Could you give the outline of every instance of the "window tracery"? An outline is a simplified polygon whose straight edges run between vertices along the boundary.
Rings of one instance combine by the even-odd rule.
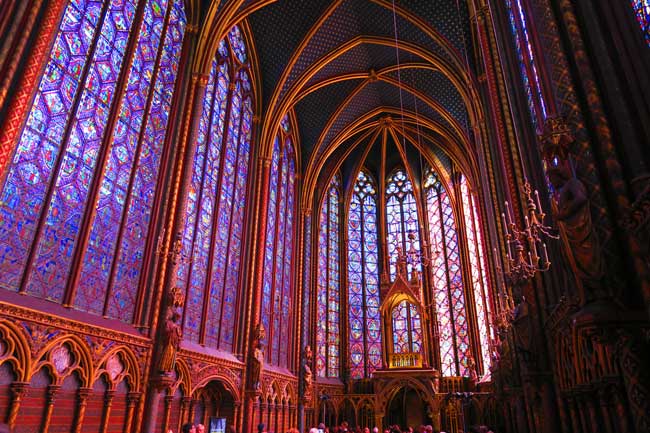
[[[248,64],[240,62],[234,54],[234,46],[243,46],[240,32],[232,30],[221,42],[213,62],[204,96],[202,112],[199,123],[192,175],[186,207],[186,220],[181,239],[182,245],[181,255],[188,259],[179,264],[177,274],[177,284],[187,290],[183,333],[186,340],[225,350],[232,350],[238,294],[245,206],[250,158],[251,129],[253,113],[252,96]]]
[[[397,263],[398,247],[403,252],[408,251],[412,246],[416,252],[420,253],[420,239],[417,206],[412,184],[404,169],[400,168],[392,172],[387,181],[386,198],[387,243],[389,259],[389,268],[391,280],[395,279],[397,271]],[[421,265],[408,263],[407,268],[408,277],[411,278],[413,271],[421,272]],[[412,245],[408,235],[413,235]]]
[[[429,168],[425,175],[424,190],[427,208],[430,241],[432,245],[432,251],[436,252],[433,267],[433,291],[437,313],[441,364],[441,374],[448,376],[468,376],[468,358],[471,352],[469,330],[466,308],[458,237],[455,216],[450,195],[445,189],[435,173]]]
[[[381,367],[381,334],[379,304],[379,255],[377,225],[377,193],[373,181],[367,173],[360,171],[356,179],[348,212],[348,292],[350,377],[354,379],[366,377],[376,369]]]
[[[288,367],[290,339],[290,312],[293,302],[291,275],[293,254],[295,201],[295,179],[296,173],[292,131],[288,116],[285,116],[275,140],[271,166],[271,172],[269,192],[263,282],[262,307],[262,323],[266,330],[268,345],[266,352],[268,362],[274,365]]]

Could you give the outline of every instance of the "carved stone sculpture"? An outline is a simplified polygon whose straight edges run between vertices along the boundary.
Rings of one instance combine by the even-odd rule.
[[[602,279],[604,274],[598,239],[593,227],[587,191],[583,183],[572,174],[570,169],[566,163],[561,163],[556,166],[552,166],[548,171],[549,179],[556,191],[557,211],[556,216],[562,227],[561,233],[568,245],[567,253],[571,255],[576,274],[585,288],[591,293],[586,293],[587,297],[592,298],[600,297],[603,285]]]
[[[312,383],[313,377],[311,369],[311,364],[313,356],[312,350],[309,345],[307,345],[304,352],[303,373],[303,384],[306,391],[311,387]]]
[[[164,345],[159,366],[159,371],[162,373],[170,373],[174,370],[176,359],[176,355],[182,336],[181,328],[178,322],[180,319],[180,315],[178,312],[174,312],[165,322],[165,327],[163,331],[163,339]]]
[[[259,390],[261,383],[261,375],[264,364],[264,348],[265,330],[262,324],[258,323],[254,328],[253,339],[253,346],[250,357],[250,387],[254,390]]]

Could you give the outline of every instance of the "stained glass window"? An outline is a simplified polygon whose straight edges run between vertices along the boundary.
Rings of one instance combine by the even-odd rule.
[[[39,83],[0,196],[0,259],[1,287],[72,305],[78,309],[129,322],[133,320],[147,242],[152,242],[149,226],[186,21],[183,1],[127,0],[123,1],[77,0],[68,3]],[[135,21],[139,9],[143,11],[141,20]],[[108,123],[113,115],[117,121]]]
[[[268,345],[266,352],[267,360],[270,364],[288,367],[289,355],[291,312],[293,300],[291,285],[294,235],[295,195],[295,161],[292,132],[288,118],[285,116],[275,141],[272,159],[267,216],[262,299],[262,323],[265,328]]]
[[[481,352],[483,372],[488,373],[490,365],[490,342],[492,337],[490,325],[490,304],[488,296],[487,275],[487,270],[485,266],[485,261],[478,215],[474,198],[470,191],[466,178],[462,176],[460,185],[462,205],[467,237],[468,253],[470,264],[471,280],[477,317],[478,333]]]
[[[521,74],[524,85],[529,107],[533,121],[536,127],[540,127],[546,117],[546,108],[539,76],[538,71],[538,64],[534,52],[529,33],[529,26],[527,22],[527,16],[521,0],[505,0],[512,32],[514,39]]]
[[[434,172],[430,168],[425,175],[424,189],[427,206],[427,216],[429,227],[429,235],[435,259],[433,265],[433,291],[437,315],[442,374],[446,376],[468,376],[468,356],[470,356],[470,342],[461,267],[459,245],[454,212],[450,196]]]
[[[228,36],[221,41],[212,65],[204,96],[197,137],[193,168],[186,206],[185,224],[181,237],[181,260],[177,273],[177,285],[186,289],[186,303],[183,332],[186,340],[225,350],[232,350],[241,263],[244,213],[249,172],[251,131],[253,107],[248,64],[241,64],[235,54],[235,47],[244,48],[239,31],[231,30]]]
[[[420,315],[415,305],[403,300],[393,308],[392,313],[393,345],[393,353],[399,354],[404,353],[420,353],[422,348],[422,332]]]
[[[633,9],[635,13],[638,22],[641,28],[647,43],[650,47],[650,0],[631,0]]]
[[[397,169],[388,177],[386,193],[387,242],[391,280],[395,280],[396,272],[396,261],[399,248],[402,252],[406,252],[413,248],[416,252],[420,252],[420,239],[417,207],[412,185],[404,169]],[[408,263],[407,268],[409,279],[413,271],[414,264]],[[415,271],[421,272],[421,264],[415,264]]]
[[[377,192],[373,181],[367,173],[360,171],[355,184],[349,208],[348,219],[348,291],[350,377],[354,379],[366,377],[376,369],[381,367],[381,335],[379,305],[379,267],[377,221]]]
[[[313,346],[310,337],[311,311],[311,257],[311,249],[312,241],[311,237],[312,233],[312,219],[311,215],[306,215],[304,223],[304,252],[303,275],[303,332],[302,336],[303,344]]]
[[[324,377],[338,377],[340,364],[339,354],[340,346],[340,258],[339,250],[340,218],[340,178],[335,174],[329,185],[320,210],[319,231],[318,257],[317,296],[317,324],[316,359],[317,375]]]

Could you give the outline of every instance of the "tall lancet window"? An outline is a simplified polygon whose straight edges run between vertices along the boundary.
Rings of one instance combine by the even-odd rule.
[[[646,42],[650,47],[650,0],[631,0],[632,5],[638,22],[644,35]]]
[[[239,29],[235,26],[221,42],[213,62],[203,101],[185,215],[185,224],[182,234],[182,259],[177,272],[177,285],[186,291],[183,334],[186,340],[225,350],[232,350],[239,290],[244,216],[251,149],[251,129],[253,113],[253,98],[246,52]]]
[[[316,360],[317,374],[322,377],[338,377],[340,366],[340,253],[339,245],[340,231],[340,180],[338,174],[331,180],[321,207],[319,225],[317,293],[317,307]]]
[[[398,249],[404,253],[413,248],[418,252],[420,251],[419,225],[416,201],[412,185],[405,170],[400,168],[391,173],[387,181],[386,198],[387,241],[391,281],[396,278]],[[407,268],[409,279],[414,270],[420,272],[422,267],[419,263],[415,265],[408,263]]]
[[[275,140],[271,166],[266,233],[266,241],[264,263],[262,304],[262,323],[265,328],[268,346],[266,350],[267,361],[273,365],[285,367],[289,366],[290,343],[293,294],[292,278],[295,202],[295,183],[296,171],[293,138],[289,118],[285,116]]]
[[[434,172],[429,168],[425,174],[424,191],[426,199],[430,241],[432,245],[431,251],[436,252],[433,267],[433,289],[437,315],[438,325],[441,362],[441,373],[446,376],[468,376],[469,372],[467,368],[470,354],[470,344],[459,248],[459,241],[451,198]]]
[[[377,217],[377,192],[373,181],[367,173],[360,171],[354,186],[349,206],[348,221],[348,290],[350,377],[354,379],[366,377],[381,365],[381,337],[379,303],[379,287]]]
[[[519,62],[520,71],[523,82],[532,119],[536,127],[541,127],[546,116],[546,108],[539,76],[539,64],[535,56],[529,32],[529,22],[527,14],[523,4],[523,0],[505,0],[508,11],[509,19]]]
[[[470,263],[471,281],[477,318],[478,332],[482,362],[483,373],[488,373],[491,359],[489,347],[492,336],[492,330],[490,326],[491,307],[488,293],[488,279],[481,230],[480,220],[477,210],[475,197],[472,193],[465,177],[462,175],[460,186],[463,213],[467,236],[468,254]]]
[[[130,322],[135,320],[148,252],[155,242],[150,225],[160,174],[160,169],[186,22],[183,0],[153,1],[140,0],[110,1],[77,0],[68,2],[39,81],[0,194],[0,287],[55,301],[95,314]]]

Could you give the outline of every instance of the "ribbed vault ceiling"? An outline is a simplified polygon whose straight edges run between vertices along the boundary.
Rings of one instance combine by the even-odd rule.
[[[355,171],[361,162],[379,171],[381,139],[374,136],[375,145],[367,146],[377,131],[380,138],[385,130],[397,131],[406,152],[418,152],[410,141],[424,143],[424,155],[448,171],[453,160],[459,167],[468,167],[471,148],[468,129],[475,112],[473,58],[468,0],[394,0],[342,0],[273,0],[245,17],[250,28],[259,64],[262,108],[262,142],[270,142],[283,115],[293,110],[297,120],[301,142],[300,156],[306,184],[314,186],[324,178],[329,178],[334,170]],[[256,2],[246,0],[239,11],[249,8]],[[388,128],[386,120],[389,116],[393,122]],[[394,139],[389,135],[385,142],[390,144]],[[399,152],[387,153],[399,158]],[[385,161],[394,165],[400,161]]]

